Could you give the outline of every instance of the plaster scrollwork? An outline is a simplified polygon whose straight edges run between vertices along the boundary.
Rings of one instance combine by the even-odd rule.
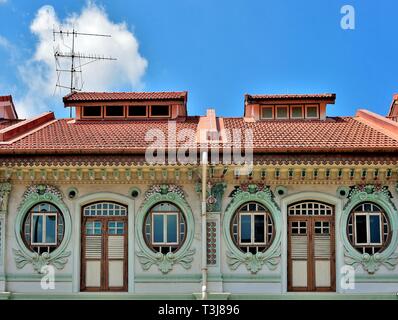
[[[195,249],[190,249],[193,241],[195,225],[192,211],[188,203],[185,198],[185,193],[179,186],[170,184],[165,184],[161,185],[155,185],[149,188],[144,197],[145,200],[139,209],[136,220],[136,237],[138,246],[140,250],[136,253],[143,269],[148,270],[155,264],[163,274],[166,274],[172,270],[174,265],[179,264],[186,269],[190,269],[192,265],[193,257],[195,253]],[[161,202],[169,202],[174,204],[181,209],[185,217],[187,226],[186,231],[186,238],[181,247],[175,252],[170,252],[166,254],[152,251],[147,245],[142,231],[146,214],[147,214],[152,207]]]
[[[224,182],[220,182],[213,184],[209,183],[207,187],[206,193],[207,197],[206,202],[206,209],[207,213],[219,213],[221,212],[222,200],[227,184]],[[195,187],[195,189],[197,193],[201,193],[202,191],[202,185],[198,182]]]
[[[32,185],[27,188],[22,197],[22,200],[19,206],[15,222],[15,234],[17,242],[19,248],[13,250],[15,260],[17,268],[21,269],[28,264],[31,264],[34,270],[39,273],[42,273],[42,268],[47,265],[52,265],[58,269],[63,269],[67,262],[71,252],[66,250],[68,244],[71,236],[72,225],[69,211],[63,200],[63,195],[55,186],[47,185]],[[64,230],[64,236],[60,246],[50,253],[46,252],[39,254],[28,249],[22,239],[21,232],[24,219],[29,210],[35,205],[41,202],[47,202],[53,204],[61,210],[64,220],[65,225]]]
[[[396,207],[392,200],[392,195],[386,186],[368,184],[366,185],[352,186],[348,196],[348,200],[343,209],[341,219],[342,241],[343,239],[345,263],[356,268],[361,265],[369,274],[374,274],[382,266],[383,266],[390,270],[394,269],[398,262],[398,253],[396,253],[398,242],[398,215]],[[352,246],[345,231],[347,228],[348,218],[352,210],[359,204],[367,201],[372,202],[380,206],[386,213],[390,222],[391,236],[389,244],[383,251],[373,254],[361,253]]]
[[[8,210],[8,201],[11,189],[11,184],[8,182],[3,182],[5,183],[0,183],[0,213],[2,214],[6,214]]]
[[[271,270],[275,270],[280,262],[281,252],[281,241],[282,229],[281,231],[282,220],[280,208],[274,199],[274,195],[268,186],[251,184],[247,185],[243,185],[235,189],[231,194],[232,199],[226,209],[224,216],[223,231],[223,235],[227,245],[227,263],[232,270],[236,270],[240,265],[244,264],[249,272],[256,274],[265,265]],[[270,212],[274,221],[275,231],[275,236],[271,245],[265,252],[259,252],[255,254],[248,252],[243,252],[235,245],[230,232],[231,221],[234,215],[240,206],[247,202],[253,202],[257,202],[265,206]]]

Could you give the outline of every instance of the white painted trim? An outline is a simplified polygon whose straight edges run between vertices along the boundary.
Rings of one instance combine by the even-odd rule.
[[[101,201],[114,201],[127,206],[128,210],[128,285],[128,292],[133,294],[134,290],[134,242],[135,208],[135,200],[125,195],[111,192],[95,192],[76,198],[74,207],[74,211],[72,215],[72,222],[74,226],[73,239],[74,254],[73,257],[74,262],[73,265],[73,292],[80,292],[80,271],[81,259],[80,255],[81,247],[81,210],[84,205],[94,202]]]
[[[340,223],[339,223],[342,212],[343,204],[343,200],[331,194],[321,192],[307,191],[301,191],[282,198],[280,202],[281,211],[283,224],[282,225],[281,263],[282,267],[281,274],[282,288],[282,293],[287,293],[287,218],[287,207],[291,204],[300,201],[305,201],[310,200],[321,201],[335,206],[335,239],[336,287],[336,292],[342,292],[340,285],[341,277],[339,270],[344,264],[344,255],[341,236]]]

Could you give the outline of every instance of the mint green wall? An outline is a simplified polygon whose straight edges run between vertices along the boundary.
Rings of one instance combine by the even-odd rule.
[[[186,246],[186,251],[191,253],[186,266],[176,261],[167,272],[162,272],[157,263],[152,263],[147,270],[138,259],[137,252],[142,252],[143,244],[137,241],[139,231],[146,208],[159,200],[170,200],[167,195],[155,196],[148,201],[144,201],[145,193],[151,185],[138,185],[141,192],[137,199],[133,200],[128,196],[133,184],[104,184],[100,185],[79,183],[75,185],[64,185],[58,186],[63,199],[49,199],[62,209],[65,217],[70,217],[70,222],[66,223],[71,232],[60,251],[71,254],[64,257],[65,263],[60,265],[55,274],[56,284],[55,297],[63,298],[90,297],[78,292],[79,274],[79,238],[80,211],[78,201],[90,194],[119,194],[121,199],[126,199],[132,207],[132,226],[136,231],[128,233],[132,239],[130,253],[131,257],[129,277],[133,283],[129,287],[129,294],[115,294],[111,297],[124,298],[156,298],[160,292],[169,293],[165,298],[196,298],[192,294],[200,291],[201,276],[200,271],[200,198],[193,184],[181,184],[185,196],[183,201],[177,197],[172,200],[186,212],[190,226],[194,225]],[[212,219],[218,220],[219,234],[217,248],[219,258],[217,266],[209,267],[209,286],[215,292],[224,292],[231,293],[230,299],[252,297],[273,299],[279,297],[288,299],[297,297],[297,295],[285,294],[284,283],[285,262],[281,256],[270,269],[265,263],[254,274],[244,262],[232,269],[226,255],[231,247],[225,230],[224,221],[229,221],[233,212],[231,203],[234,201],[228,196],[233,189],[233,185],[227,185],[222,202],[221,213],[212,214]],[[23,211],[35,202],[33,198],[24,204],[22,201],[26,186],[21,184],[14,184],[10,195],[9,208],[7,215],[5,258],[5,273],[0,276],[0,281],[5,283],[5,291],[12,291],[11,298],[49,297],[49,293],[40,289],[39,282],[41,277],[34,269],[34,264],[30,261],[20,268],[17,267],[15,250],[22,250],[17,231],[23,217]],[[351,292],[361,294],[360,298],[375,297],[393,297],[389,293],[398,292],[398,270],[395,266],[390,270],[382,263],[376,272],[369,274],[360,263],[356,269],[356,289]],[[280,225],[280,235],[278,239],[282,245],[285,240],[284,235],[283,199],[275,194],[273,200],[259,199],[254,192],[242,201],[257,200],[273,208],[274,221]],[[324,193],[342,202],[342,207],[347,203],[347,199],[339,200],[336,194],[338,185],[295,185],[286,187],[288,196],[293,194],[310,193],[315,189],[319,193]],[[73,186],[79,191],[78,198],[71,200],[65,197],[67,189]],[[397,207],[397,192],[393,183],[388,187],[393,196],[392,203]],[[389,210],[390,214],[398,216],[393,206],[382,203],[385,210]],[[340,233],[336,238],[336,246],[343,247],[344,241]],[[342,256],[336,271],[345,262]],[[395,232],[397,224],[393,218],[392,222]],[[389,252],[393,254],[398,252],[396,247]],[[275,191],[275,186],[271,186],[271,191]],[[336,295],[327,295],[335,299]],[[106,293],[102,297],[110,297]],[[35,200],[41,200],[40,196]]]

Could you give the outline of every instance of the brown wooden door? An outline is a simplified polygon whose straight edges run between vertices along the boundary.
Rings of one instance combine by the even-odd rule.
[[[82,221],[82,250],[81,255],[82,259],[81,268],[81,291],[127,291],[127,283],[128,279],[127,274],[128,263],[127,244],[128,235],[127,222],[127,216],[83,216]]]
[[[292,210],[288,209],[289,214],[288,219],[288,291],[335,291],[335,273],[334,208],[328,205],[312,201],[305,204],[300,202],[299,210]],[[329,211],[325,209],[325,205],[334,209]],[[313,210],[314,206],[324,209]],[[324,213],[323,215],[314,213]]]

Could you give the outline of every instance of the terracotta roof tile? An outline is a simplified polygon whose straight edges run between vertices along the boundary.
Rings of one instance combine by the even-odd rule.
[[[80,153],[80,152],[93,153],[98,152],[103,153],[114,151],[119,152],[139,150],[145,149],[154,143],[151,141],[145,141],[145,135],[149,129],[159,129],[165,134],[166,142],[168,137],[168,121],[157,120],[149,121],[126,121],[122,120],[118,121],[91,121],[71,122],[71,119],[60,119],[18,140],[11,144],[4,144],[0,145],[0,153],[11,149],[16,153],[33,153],[46,151],[57,153],[73,152]],[[177,133],[184,129],[191,129],[195,131],[200,117],[188,117],[185,122],[175,122]]]
[[[254,138],[254,149],[255,153],[324,152],[398,152],[398,141],[359,121],[354,117],[336,117],[325,120],[298,120],[245,122],[243,118],[223,118],[224,128],[228,130],[237,129],[252,129]],[[27,154],[36,154],[41,153],[51,154],[56,153],[75,154],[79,153],[96,154],[107,154],[140,153],[154,142],[145,141],[145,135],[148,129],[160,129],[168,139],[168,121],[163,120],[105,121],[98,120],[74,122],[69,119],[61,119],[49,123],[48,125],[33,131],[11,143],[0,143],[0,153]],[[197,130],[200,117],[187,117],[186,122],[175,122],[177,133],[184,129]],[[231,139],[223,142],[232,144]]]
[[[321,94],[254,94],[256,95],[247,94],[245,95],[246,99],[276,100],[281,99],[333,99],[333,101],[336,97],[336,95],[331,93],[323,93]]]
[[[76,102],[91,101],[109,101],[132,100],[187,100],[187,91],[181,92],[74,92],[68,95],[63,98],[64,103]]]
[[[372,151],[391,148],[398,149],[398,141],[358,121],[352,117],[336,117],[323,120],[290,120],[282,121],[278,120],[270,121],[245,122],[242,118],[224,118],[224,123],[225,129],[250,129],[253,131],[254,149],[268,151],[282,151],[305,150],[309,151],[330,150],[365,150]]]

